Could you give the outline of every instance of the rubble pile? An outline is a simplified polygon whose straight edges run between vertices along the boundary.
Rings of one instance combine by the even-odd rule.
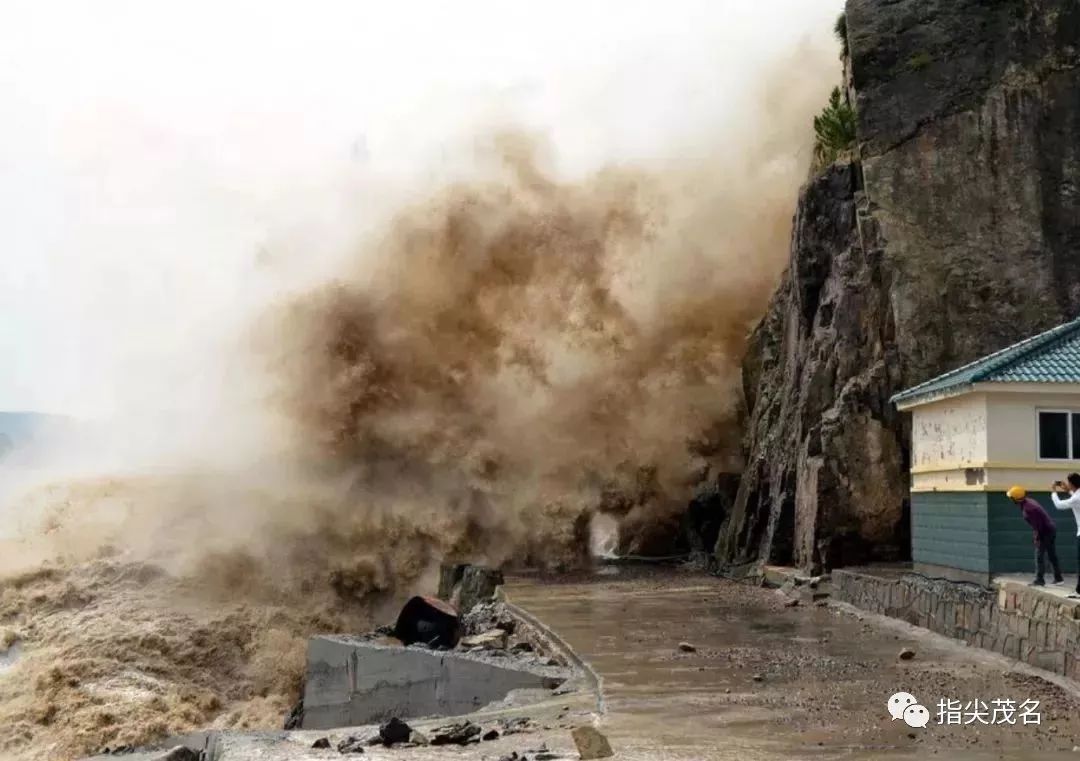
[[[336,748],[340,754],[359,754],[364,752],[364,748],[376,746],[406,748],[424,746],[463,746],[496,740],[502,737],[531,731],[536,727],[529,717],[517,717],[497,720],[494,725],[486,728],[469,720],[464,720],[432,728],[426,735],[397,717],[393,717],[376,730],[361,734],[350,734],[337,743]],[[312,745],[312,749],[330,749],[332,745],[329,737],[319,737]],[[532,753],[541,751],[526,751]]]

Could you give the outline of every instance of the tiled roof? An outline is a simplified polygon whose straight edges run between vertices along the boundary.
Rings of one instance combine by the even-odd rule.
[[[901,392],[892,397],[893,403],[909,403],[961,391],[963,387],[979,382],[1080,383],[1080,318],[1074,320],[1005,348],[972,363],[951,371]]]

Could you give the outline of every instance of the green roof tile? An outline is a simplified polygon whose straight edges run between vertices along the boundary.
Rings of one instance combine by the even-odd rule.
[[[1005,348],[974,362],[951,371],[901,392],[891,398],[894,403],[925,400],[961,391],[963,387],[979,382],[1080,383],[1080,318],[1069,322]]]

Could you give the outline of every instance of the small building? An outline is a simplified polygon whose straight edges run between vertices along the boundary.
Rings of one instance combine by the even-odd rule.
[[[1021,485],[1058,521],[1057,551],[1066,573],[1077,573],[1076,523],[1071,511],[1055,511],[1049,493],[1051,484],[1080,469],[1080,320],[1074,320],[899,393],[892,400],[899,410],[912,412],[911,487],[911,539],[914,570],[930,575],[987,583],[994,574],[1034,572],[1032,532],[1004,492],[1013,484]]]

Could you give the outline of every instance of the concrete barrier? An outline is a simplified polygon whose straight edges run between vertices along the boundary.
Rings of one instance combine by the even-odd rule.
[[[532,688],[554,689],[565,680],[567,674],[557,667],[529,666],[511,661],[496,664],[494,657],[383,644],[344,636],[319,636],[309,639],[302,729],[321,729],[377,723],[393,717],[453,716],[471,712],[503,698],[513,690]]]

